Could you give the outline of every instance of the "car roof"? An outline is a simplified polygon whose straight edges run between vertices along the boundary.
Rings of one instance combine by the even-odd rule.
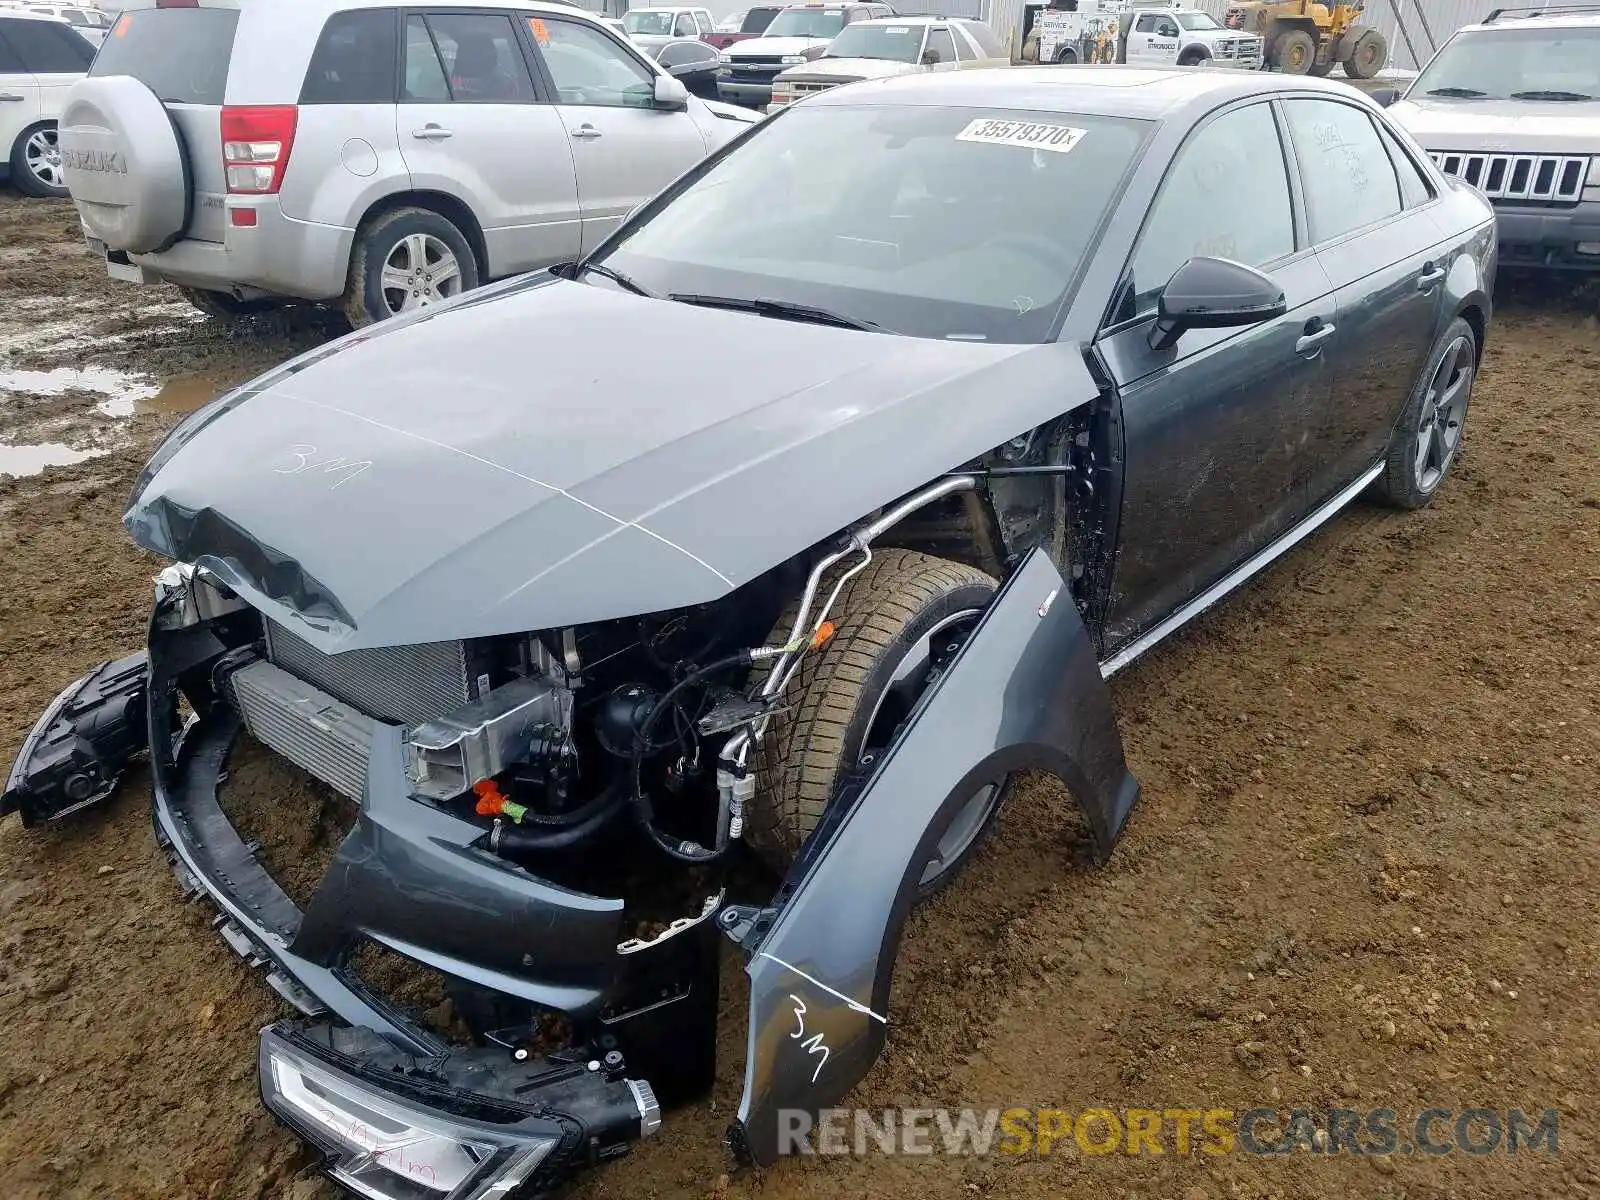
[[[43,13],[30,11],[26,9],[0,7],[0,19],[6,18],[32,20],[57,23],[61,23],[63,19],[53,13]]]
[[[679,5],[677,6],[656,5],[630,7],[629,13],[641,12],[692,12],[705,11],[704,6]]]
[[[282,15],[285,20],[304,20],[310,17],[322,17],[346,10],[374,8],[485,8],[484,0],[296,0],[292,6],[285,5],[282,0],[198,0],[198,7],[266,10]],[[561,0],[497,0],[491,7],[542,12],[567,16],[575,15],[596,21],[599,15],[574,3],[568,3]],[[119,11],[156,8],[159,0],[123,0],[118,6]]]
[[[1570,28],[1591,28],[1600,26],[1600,11],[1576,11],[1564,13],[1558,9],[1519,15],[1514,11],[1509,12],[1501,19],[1464,26],[1461,32],[1528,27],[1557,29]]]
[[[909,14],[903,16],[881,17],[852,23],[852,27],[865,26],[908,25],[919,24],[947,24],[956,19],[928,14]]]
[[[989,67],[958,72],[920,73],[858,83],[820,93],[806,100],[811,105],[881,103],[1007,108],[1160,120],[1190,109],[1206,111],[1230,100],[1283,93],[1318,93],[1346,99],[1356,97],[1371,105],[1361,93],[1342,83],[1305,76],[1198,68],[1150,68],[1104,65]]]

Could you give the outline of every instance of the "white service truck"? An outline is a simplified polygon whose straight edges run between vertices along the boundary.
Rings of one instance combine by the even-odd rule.
[[[1259,35],[1229,29],[1205,12],[1183,6],[1180,0],[1060,0],[1056,6],[1043,7],[1034,22],[1037,63],[1124,63],[1136,65],[1222,66],[1241,69],[1260,69],[1265,48]]]

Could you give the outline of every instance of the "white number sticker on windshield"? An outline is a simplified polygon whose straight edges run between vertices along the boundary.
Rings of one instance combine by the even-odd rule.
[[[1085,135],[1085,129],[1056,125],[1012,120],[978,119],[969,123],[955,138],[960,141],[1010,146],[1063,153],[1071,151]]]

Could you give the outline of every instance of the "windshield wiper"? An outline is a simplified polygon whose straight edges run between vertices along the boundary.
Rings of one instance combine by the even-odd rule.
[[[611,280],[632,293],[648,298],[659,299],[654,293],[639,284],[630,277],[602,263],[586,263],[579,269],[584,273],[594,273]]]
[[[758,298],[750,299],[691,293],[671,293],[667,298],[673,301],[692,305],[749,312],[759,315],[864,331],[883,332],[882,326],[821,308],[788,301]]]
[[[1425,94],[1431,96],[1437,96],[1449,98],[1479,98],[1484,97],[1488,94],[1482,90],[1460,87],[1445,87],[1428,90]]]
[[[1529,90],[1510,93],[1510,98],[1516,100],[1539,101],[1592,101],[1594,97],[1584,93],[1561,90]]]

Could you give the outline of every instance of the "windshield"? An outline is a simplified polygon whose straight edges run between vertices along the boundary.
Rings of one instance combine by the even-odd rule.
[[[917,61],[924,25],[872,25],[859,23],[847,26],[830,44],[824,57],[845,58],[881,59],[913,63]]]
[[[1509,27],[1464,33],[1451,40],[1423,70],[1407,93],[1410,97],[1552,100],[1577,101],[1600,98],[1600,27],[1558,29],[1548,28],[1517,28]]]
[[[747,15],[748,10],[739,10],[724,18],[715,25],[714,29],[719,32],[740,32],[743,23]]]
[[[764,32],[765,37],[799,37],[821,39],[830,39],[837,35],[844,26],[844,10],[790,8],[778,14]]]
[[[646,35],[671,35],[675,13],[670,11],[652,10],[637,10],[626,13],[622,18],[624,27],[628,33]]]
[[[864,108],[838,105],[799,107],[773,119],[688,183],[602,256],[606,266],[656,295],[688,294],[806,306],[892,331],[926,338],[1028,343],[1046,340],[1126,173],[1140,152],[1149,123],[1118,117],[908,105]]]
[[[1225,28],[1208,14],[1201,12],[1184,12],[1176,14],[1176,18],[1181,27],[1187,30],[1205,30],[1220,29]]]

